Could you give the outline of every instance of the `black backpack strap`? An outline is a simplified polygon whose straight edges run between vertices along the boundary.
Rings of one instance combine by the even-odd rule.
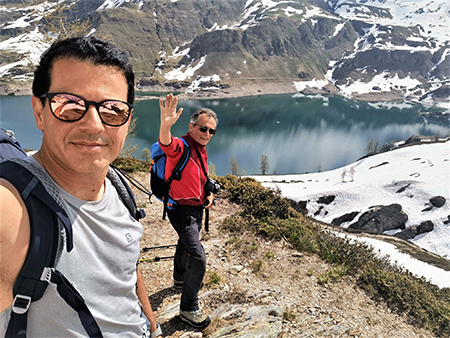
[[[44,268],[41,278],[41,281],[49,283],[53,283],[57,285],[57,292],[66,302],[72,309],[76,311],[82,325],[89,337],[94,338],[104,337],[103,336],[100,329],[83,298],[76,288],[67,279],[62,273],[52,268]],[[27,324],[27,311],[31,302],[31,297],[20,295],[16,295],[11,316],[5,338],[26,338]]]
[[[28,309],[32,301],[38,301],[43,295],[49,282],[56,283],[58,292],[74,310],[78,312],[83,325],[90,337],[100,337],[98,326],[89,310],[79,294],[62,275],[54,270],[55,260],[57,255],[60,230],[58,223],[58,219],[62,222],[66,233],[67,250],[71,251],[73,247],[73,240],[71,223],[65,211],[46,190],[40,180],[26,168],[15,162],[7,161],[0,164],[0,176],[13,184],[21,196],[26,206],[30,221],[31,233],[29,249],[24,263],[15,282],[13,289],[14,299],[11,316],[7,330],[6,337],[26,337]]]
[[[125,177],[138,189],[146,194],[151,197],[152,193],[147,189],[139,182],[122,170],[110,164],[110,169],[108,172],[107,176],[111,181],[116,189],[120,197],[132,216],[137,220],[143,219],[146,215],[144,210],[137,208],[134,195],[130,187],[126,182]]]

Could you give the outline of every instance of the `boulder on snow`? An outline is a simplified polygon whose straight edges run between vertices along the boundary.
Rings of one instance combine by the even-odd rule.
[[[444,224],[450,224],[450,215],[448,215],[446,220],[443,221]]]
[[[402,231],[395,234],[396,237],[407,240],[415,238],[416,236],[420,234],[429,232],[433,230],[434,229],[434,225],[432,221],[428,220],[423,222],[419,225],[416,225],[409,227]]]
[[[392,205],[374,207],[373,209],[366,212],[362,214],[358,221],[350,225],[349,228],[355,229],[359,229],[364,231],[371,232],[382,233],[387,230],[401,229],[405,229],[405,224],[409,217],[402,211],[402,206],[398,204],[390,204]]]
[[[353,220],[358,214],[360,212],[352,212],[343,215],[332,220],[331,224],[338,226],[345,222],[349,222]]]
[[[333,202],[336,197],[337,196],[331,195],[327,195],[329,196],[321,196],[317,201],[317,203],[321,204],[325,204],[328,205]]]
[[[430,203],[435,207],[439,208],[443,206],[446,202],[446,199],[442,196],[435,196],[430,199]]]

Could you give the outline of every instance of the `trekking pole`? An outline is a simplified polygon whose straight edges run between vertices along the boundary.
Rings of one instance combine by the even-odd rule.
[[[149,198],[154,194],[149,190],[141,183],[123,170],[113,165],[110,165],[118,171],[125,177],[126,177],[131,184],[139,190],[150,197]],[[150,198],[150,202],[151,204],[151,200]]]
[[[160,257],[156,256],[158,257],[148,258],[138,259],[138,263],[153,262],[157,262],[166,259],[173,259],[174,257],[175,256],[170,256]]]
[[[209,231],[209,209],[205,209],[205,232],[208,233]]]
[[[167,248],[176,247],[177,245],[175,244],[171,244],[173,245],[165,245],[150,247],[145,247],[141,249],[143,250],[141,251],[146,252],[150,250],[153,250]]]

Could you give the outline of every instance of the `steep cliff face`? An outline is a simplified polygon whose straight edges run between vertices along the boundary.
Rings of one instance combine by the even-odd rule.
[[[96,35],[110,40],[128,51],[140,84],[160,84],[185,86],[190,91],[198,90],[198,81],[227,85],[248,82],[284,82],[301,90],[307,85],[319,90],[332,86],[345,95],[357,90],[361,83],[367,84],[366,92],[383,92],[395,90],[405,97],[418,99],[434,93],[449,81],[450,55],[450,38],[446,22],[450,5],[443,0],[418,0],[413,3],[394,0],[312,0],[308,1],[212,0],[160,0],[156,1],[136,0],[79,0],[65,13],[68,20],[88,20]],[[37,57],[48,44],[41,42],[47,26],[44,16],[54,10],[56,2],[46,1],[29,2],[5,1],[0,4],[1,15],[0,56],[0,74],[3,81],[29,77],[30,66],[24,61],[30,55]],[[38,41],[40,50],[29,46],[32,40]]]

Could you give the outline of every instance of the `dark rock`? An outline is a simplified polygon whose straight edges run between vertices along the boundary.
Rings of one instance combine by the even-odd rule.
[[[309,79],[311,75],[307,72],[301,71],[298,73],[298,77],[302,79]]]
[[[396,191],[396,193],[400,193],[406,190],[406,187],[407,189],[410,185],[411,184],[407,184],[407,185],[403,187]]]
[[[433,207],[431,206],[428,207],[422,210],[422,212],[424,212],[432,210]]]
[[[299,201],[289,200],[291,207],[298,212],[302,214],[307,214],[307,201]]]
[[[329,196],[321,196],[318,200],[317,202],[320,204],[324,204],[328,205],[333,202],[336,196],[332,195],[327,195]]]
[[[342,223],[351,221],[357,216],[359,212],[351,212],[336,218],[331,221],[333,222],[331,222],[333,225],[340,226]]]
[[[447,220],[444,220],[443,223],[447,225],[448,224],[450,224],[450,215],[448,215],[447,218]]]
[[[414,135],[412,136],[406,140],[404,144],[411,144],[420,143],[421,141],[421,137],[419,136]]]
[[[389,164],[389,162],[383,162],[383,163],[373,166],[369,167],[369,170],[375,168],[385,165]]]
[[[423,222],[417,227],[418,234],[420,234],[432,231],[434,229],[434,225],[432,221],[430,220],[428,220]]]
[[[446,199],[442,196],[436,196],[430,199],[430,203],[435,207],[439,208],[443,206],[446,202]]]
[[[434,225],[432,221],[428,220],[423,222],[419,225],[416,225],[409,227],[402,231],[395,234],[395,238],[396,237],[406,240],[412,239],[416,237],[417,235],[429,232],[433,230],[434,229]]]
[[[318,210],[314,213],[314,216],[318,216],[322,210],[323,208],[323,206],[320,206]]]
[[[399,229],[405,229],[405,224],[409,217],[402,211],[402,206],[398,204],[392,204],[388,206],[373,207],[375,208],[366,212],[362,214],[358,221],[348,226],[353,229],[358,229],[370,232],[382,233],[387,230]]]

